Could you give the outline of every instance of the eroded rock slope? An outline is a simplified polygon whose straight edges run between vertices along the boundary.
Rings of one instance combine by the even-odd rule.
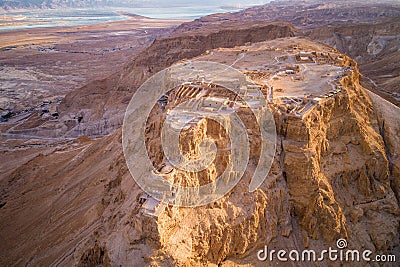
[[[253,193],[248,192],[249,178],[258,161],[251,160],[244,178],[227,196],[209,205],[195,208],[181,208],[161,204],[145,195],[135,183],[127,169],[122,152],[120,129],[98,139],[80,138],[63,144],[57,143],[38,146],[8,142],[8,148],[2,151],[2,157],[10,159],[7,167],[2,163],[1,192],[1,237],[1,263],[33,266],[54,264],[86,266],[100,265],[109,266],[168,266],[265,265],[257,260],[257,250],[267,245],[271,248],[297,249],[310,248],[320,250],[335,246],[337,238],[346,238],[353,249],[369,249],[375,253],[395,253],[399,246],[399,225],[398,120],[399,112],[397,108],[389,107],[377,96],[370,97],[359,82],[360,75],[356,63],[336,50],[305,38],[283,38],[275,40],[249,44],[245,46],[212,50],[190,60],[230,61],[238,69],[253,79],[267,97],[273,83],[274,97],[268,104],[274,115],[278,138],[276,155],[270,171],[263,185]],[[217,125],[202,119],[183,135],[182,149],[195,156],[197,144],[205,137],[223,138]],[[215,163],[203,176],[179,174],[171,181],[197,185],[206,176],[207,180],[214,180],[219,171]],[[148,144],[157,137],[152,135],[160,126],[164,111],[160,108],[149,119]],[[309,62],[298,62],[299,51],[309,52]],[[173,104],[182,94],[173,94],[167,108],[174,108]],[[110,94],[117,94],[118,85],[106,80],[104,84],[117,90]],[[153,162],[162,162],[155,148]],[[256,148],[250,156],[257,160]],[[253,142],[257,142],[256,136],[250,135]]]

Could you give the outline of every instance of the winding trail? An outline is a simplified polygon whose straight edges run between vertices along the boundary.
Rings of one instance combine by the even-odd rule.
[[[239,57],[229,66],[232,67],[239,61],[243,59],[246,55],[246,53],[240,53]]]

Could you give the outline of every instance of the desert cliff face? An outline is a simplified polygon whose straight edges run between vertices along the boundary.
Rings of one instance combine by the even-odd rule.
[[[359,249],[366,248],[376,251],[388,252],[399,245],[398,227],[399,221],[399,213],[397,187],[391,182],[398,175],[390,169],[385,145],[371,100],[359,83],[359,74],[355,63],[347,57],[344,64],[356,67],[341,78],[342,93],[319,104],[300,117],[287,112],[287,105],[280,103],[273,105],[279,137],[278,151],[272,169],[263,186],[253,194],[246,193],[246,186],[240,185],[227,197],[208,206],[191,209],[169,207],[157,219],[161,247],[177,262],[183,264],[193,264],[199,261],[204,263],[209,262],[217,264],[226,260],[235,262],[238,258],[251,258],[254,249],[265,244],[287,247],[281,240],[294,244],[298,248],[317,248],[324,244],[333,244],[339,237],[348,239],[351,247]],[[196,135],[202,136],[208,125],[203,122]],[[302,234],[297,237],[292,229],[299,229]],[[194,177],[188,176],[185,178],[191,181]],[[252,161],[250,169],[255,167]],[[249,176],[243,179],[248,182]]]
[[[269,40],[277,38],[294,36],[296,31],[290,24],[284,23],[249,22],[239,25],[227,23],[222,29],[217,27],[209,30],[201,30],[187,34],[178,34],[171,37],[158,39],[148,48],[141,53],[121,71],[117,72],[102,80],[97,80],[67,94],[58,107],[59,120],[45,120],[37,119],[34,113],[31,117],[37,123],[32,127],[27,127],[21,130],[10,132],[12,134],[31,134],[54,137],[77,137],[82,135],[97,136],[108,134],[122,125],[123,115],[121,111],[125,110],[133,94],[142,83],[154,74],[180,60],[194,57],[214,48],[223,47],[232,47],[238,45],[243,45],[248,42],[255,42]]]
[[[83,138],[57,143],[32,144],[14,141],[7,142],[10,149],[2,151],[2,157],[10,158],[8,166],[2,165],[3,173],[1,179],[1,208],[2,250],[1,265],[15,264],[32,266],[53,264],[86,266],[99,265],[144,266],[195,265],[199,266],[268,265],[257,260],[256,251],[263,247],[295,249],[311,248],[319,250],[335,245],[337,238],[346,238],[351,249],[369,249],[375,253],[390,253],[399,248],[399,184],[398,135],[398,109],[385,109],[384,100],[373,94],[369,96],[359,82],[360,76],[357,65],[353,60],[328,47],[304,38],[282,38],[268,42],[254,43],[246,46],[212,50],[192,59],[221,61],[238,58],[242,52],[246,54],[235,66],[261,84],[266,80],[276,83],[277,96],[269,105],[274,115],[278,135],[277,150],[272,167],[263,185],[253,193],[248,192],[249,180],[258,160],[257,135],[250,135],[253,146],[247,171],[240,183],[225,197],[209,205],[193,208],[181,208],[150,202],[129,174],[122,152],[120,129],[98,139]],[[198,155],[197,146],[205,136],[215,139],[221,148],[228,146],[226,138],[218,123],[201,119],[181,135],[181,148],[189,158]],[[296,54],[292,47],[302,47],[321,56],[328,52],[332,58],[343,58],[325,63],[298,63],[303,81],[286,82],[287,87],[279,88],[279,80],[273,80],[274,67],[284,69]],[[150,157],[157,167],[165,159],[160,151],[158,135],[164,115],[162,110],[156,105],[147,123],[147,144]],[[221,154],[222,161],[216,163],[200,175],[175,172],[170,177],[172,182],[188,185],[202,184],[214,179],[223,169],[228,157]],[[312,76],[329,81],[342,91],[327,95],[330,85],[324,84],[314,90],[326,97],[310,100],[307,86],[300,85]],[[165,107],[172,109],[185,95],[174,93]],[[340,78],[334,78],[330,70],[344,70]],[[109,79],[103,83],[118,88]],[[279,79],[289,79],[283,73]],[[130,75],[137,73],[134,66]],[[23,153],[24,161],[17,157]]]
[[[190,22],[184,23],[175,29],[175,32],[182,32],[204,28],[223,23],[227,18],[231,21],[284,21],[292,24],[305,35],[334,47],[357,61],[360,65],[361,73],[366,76],[363,84],[381,96],[398,106],[400,102],[400,93],[398,89],[399,79],[399,25],[400,7],[397,1],[365,1],[361,3],[357,1],[344,1],[338,0],[328,2],[309,0],[299,2],[275,1],[263,6],[255,7],[231,14],[213,14]]]
[[[399,248],[399,204],[400,181],[398,108],[381,104],[385,101],[360,86],[358,66],[352,59],[329,47],[304,38],[288,38],[296,33],[288,24],[253,24],[244,29],[200,32],[193,36],[179,35],[157,41],[121,72],[101,81],[97,81],[69,94],[60,106],[61,124],[59,133],[52,132],[54,124],[44,124],[43,128],[36,129],[35,121],[25,125],[26,129],[39,133],[70,136],[111,134],[93,139],[86,137],[62,141],[34,140],[6,140],[0,157],[8,159],[1,165],[0,188],[1,228],[0,265],[26,265],[129,266],[246,265],[268,265],[257,260],[256,251],[263,247],[296,249],[311,248],[319,250],[334,247],[338,238],[347,238],[351,249],[369,249],[376,253],[390,253]],[[259,158],[257,133],[250,134],[251,154],[247,172],[237,186],[225,197],[209,205],[193,208],[179,208],[149,201],[130,175],[122,152],[120,127],[124,110],[134,92],[145,79],[177,61],[184,60],[210,60],[232,64],[259,84],[267,96],[266,83],[274,82],[277,95],[269,105],[274,115],[278,138],[276,155],[271,169],[263,185],[253,193],[248,192],[249,180]],[[228,147],[228,141],[220,126],[213,121],[201,120],[181,134],[181,148],[189,158],[198,156],[197,145],[206,137],[212,137],[221,148]],[[147,144],[150,157],[157,168],[165,159],[161,152],[159,135],[165,113],[156,105],[147,123]],[[200,174],[175,172],[168,177],[172,182],[185,185],[196,185],[209,182],[219,175],[230,158],[221,150],[219,160]],[[321,62],[297,62],[296,55],[301,48],[315,54]],[[166,108],[173,108],[184,96],[175,93]],[[274,77],[276,72],[285,72],[288,65],[299,73]],[[252,117],[243,110],[243,117],[251,122]],[[343,75],[334,78],[340,70]]]
[[[374,109],[377,115],[381,134],[384,141],[388,159],[389,159],[389,168],[391,173],[391,177],[390,182],[397,199],[400,200],[400,164],[399,153],[400,149],[399,145],[400,129],[400,121],[398,117],[399,115],[398,109],[395,108],[394,105],[381,98],[377,95],[371,92],[368,92],[374,106]]]
[[[399,105],[399,94],[398,90],[399,78],[399,67],[397,63],[399,59],[400,22],[397,16],[391,18],[381,19],[372,24],[359,23],[355,22],[353,24],[340,26],[330,26],[318,27],[309,31],[309,36],[314,39],[322,41],[336,48],[354,59],[359,63],[361,72],[364,76],[363,84],[374,90],[375,92],[384,97],[394,104]]]
[[[349,237],[352,246],[360,248],[366,243],[373,245],[376,249],[386,251],[398,245],[398,216],[399,212],[397,200],[392,188],[390,181],[394,174],[390,172],[385,147],[370,100],[358,83],[358,72],[354,73],[348,77],[343,78],[342,83],[347,93],[327,102],[320,107],[312,110],[300,120],[289,116],[282,124],[281,130],[282,138],[283,168],[296,215],[300,220],[300,224],[311,239],[318,239],[322,238],[327,241],[333,241],[341,237]],[[388,239],[394,243],[388,244]]]
[[[219,47],[232,47],[236,45],[243,45],[247,42],[255,42],[297,35],[305,35],[334,47],[357,61],[364,77],[361,84],[395,104],[399,104],[398,80],[399,44],[399,20],[400,8],[398,4],[389,1],[380,3],[369,1],[362,3],[351,1],[335,1],[329,4],[312,1],[293,3],[275,1],[267,5],[248,9],[235,13],[215,14],[182,24],[173,30],[169,37],[156,39],[153,44],[125,66],[124,70],[117,72],[102,80],[96,80],[66,95],[58,107],[59,119],[55,120],[41,119],[38,114],[32,114],[31,119],[35,121],[35,127],[17,129],[9,134],[30,134],[55,137],[77,137],[82,135],[99,136],[110,133],[122,125],[121,110],[125,109],[133,93],[144,81],[155,73],[180,60],[197,56],[208,50]]]

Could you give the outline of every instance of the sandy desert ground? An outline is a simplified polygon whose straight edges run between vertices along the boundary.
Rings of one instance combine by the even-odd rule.
[[[386,91],[397,82],[390,77],[368,76],[369,62],[388,62],[379,67],[394,77],[400,68],[390,55],[396,55],[400,24],[396,19],[359,26],[383,14],[398,16],[400,8],[353,6],[353,1],[340,1],[337,6],[318,6],[310,13],[309,0],[302,2],[304,9],[293,9],[279,4],[246,10],[232,15],[217,14],[179,25],[180,21],[155,20],[134,16],[130,20],[87,26],[1,33],[0,70],[1,98],[0,152],[0,266],[288,266],[258,261],[257,252],[261,248],[296,250],[336,248],[338,239],[348,240],[348,249],[369,249],[375,254],[400,256],[399,221],[400,212],[399,109],[360,85],[364,74]],[[147,121],[144,129],[148,154],[158,175],[174,184],[195,185],[214,180],[225,167],[229,157],[213,162],[203,173],[183,172],[174,166],[171,172],[165,170],[166,159],[161,147],[161,128],[167,115],[186,99],[198,99],[206,111],[222,109],[228,104],[237,110],[247,128],[249,155],[248,170],[235,188],[221,199],[207,205],[191,208],[166,205],[139,189],[123,152],[124,133],[121,127],[127,105],[140,86],[157,72],[177,63],[187,62],[208,61],[223,63],[236,68],[256,84],[241,89],[251,101],[248,107],[259,108],[264,103],[271,110],[276,128],[275,156],[264,183],[254,192],[249,192],[249,183],[257,163],[266,161],[260,152],[261,142],[255,117],[239,98],[227,99],[215,82],[198,77],[198,81],[180,84],[167,95],[161,95]],[[213,138],[223,151],[232,151],[219,125],[206,120],[199,120],[182,135],[180,149],[190,158],[197,158],[199,144],[206,137]],[[369,263],[324,263],[292,263],[291,266],[365,266]],[[206,105],[203,96],[211,96],[222,100],[213,107]],[[375,55],[375,40],[388,40],[381,52]],[[289,22],[268,22],[274,15]],[[254,95],[264,95],[266,101],[255,102]],[[345,28],[341,23],[347,17],[352,24]],[[327,24],[336,25],[340,30],[329,28]]]
[[[58,102],[68,92],[83,86],[91,80],[103,78],[120,69],[146,47],[152,43],[155,38],[165,36],[176,26],[185,21],[182,20],[165,20],[153,19],[137,16],[132,16],[128,19],[123,21],[116,21],[97,24],[72,27],[61,27],[41,28],[12,31],[0,31],[0,81],[1,85],[0,110],[2,115],[27,111],[40,108],[43,104]]]

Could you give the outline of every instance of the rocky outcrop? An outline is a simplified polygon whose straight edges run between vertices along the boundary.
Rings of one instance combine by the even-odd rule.
[[[280,124],[281,145],[283,155],[282,160],[284,174],[294,206],[294,212],[302,227],[307,233],[307,237],[314,239],[322,238],[327,241],[333,241],[339,238],[344,237],[349,239],[353,247],[361,248],[367,240],[371,247],[379,251],[386,251],[398,245],[398,218],[399,212],[398,203],[392,187],[391,180],[397,175],[389,170],[388,156],[385,150],[385,144],[379,130],[378,123],[372,104],[363,88],[359,84],[359,75],[356,69],[352,74],[342,79],[341,83],[346,89],[346,93],[335,98],[318,107],[313,109],[302,118],[291,116],[283,119]],[[371,220],[373,214],[379,214],[379,219]],[[389,245],[386,240],[391,240]]]
[[[367,86],[386,99],[398,106],[400,105],[400,93],[398,89],[399,79],[399,64],[400,54],[398,49],[399,45],[399,24],[400,8],[399,4],[393,1],[362,1],[347,1],[337,0],[327,3],[315,0],[301,2],[275,1],[265,5],[246,9],[236,13],[214,14],[197,19],[191,22],[184,23],[175,29],[175,32],[184,32],[202,29],[215,25],[221,25],[225,20],[236,21],[283,21],[291,23],[303,34],[317,40],[325,43],[336,48],[341,52],[356,60],[360,65],[361,73],[367,77],[364,82]]]
[[[270,104],[274,117],[278,135],[277,150],[271,170],[260,188],[252,193],[248,192],[248,184],[257,162],[257,149],[252,150],[247,171],[239,184],[226,196],[208,205],[192,208],[175,207],[158,203],[142,192],[129,173],[122,152],[120,129],[99,139],[82,138],[31,149],[17,147],[3,151],[1,155],[9,161],[0,177],[0,207],[2,214],[0,221],[1,236],[4,241],[0,243],[0,265],[68,265],[155,266],[256,265],[263,264],[256,259],[257,250],[267,245],[272,249],[297,249],[312,248],[319,251],[335,244],[337,238],[347,238],[350,249],[368,249],[376,253],[394,254],[399,248],[399,232],[398,115],[378,98],[370,98],[359,82],[360,76],[356,62],[340,54],[347,69],[340,78],[341,92],[320,100],[302,115],[289,111],[288,106],[278,101]],[[197,146],[204,137],[211,137],[225,148],[224,134],[219,125],[207,120],[199,120],[194,126],[183,132],[181,148],[189,158],[198,154]],[[157,135],[162,124],[162,110],[155,108],[148,121],[146,134],[151,160],[158,165],[165,159],[159,149]],[[203,176],[178,172],[171,175],[171,182],[187,185],[198,185],[216,178],[224,164],[213,164]],[[103,93],[109,103],[107,88],[125,88],[109,80],[105,80],[98,95],[88,97],[99,104]],[[250,135],[256,148],[256,135]],[[107,105],[101,107],[110,113]]]
[[[400,56],[398,48],[400,43],[400,22],[397,18],[392,18],[382,19],[372,24],[367,24],[354,22],[353,24],[340,26],[316,27],[308,32],[309,36],[316,40],[322,41],[327,44],[336,48],[341,52],[355,59],[360,64],[360,70],[365,77],[363,83],[377,93],[391,102],[399,106],[400,102],[400,93],[398,90],[400,68],[398,64]]]
[[[66,135],[74,137],[82,135],[96,136],[106,134],[122,125],[123,113],[133,94],[142,83],[157,72],[180,60],[197,56],[211,49],[219,47],[232,47],[242,45],[248,42],[255,42],[293,36],[296,30],[288,23],[252,23],[242,23],[240,27],[227,23],[224,27],[207,30],[201,30],[157,40],[147,49],[142,52],[132,63],[127,65],[121,73],[117,73],[103,80],[95,81],[83,87],[68,94],[59,106],[60,123],[65,124],[72,118],[82,117],[81,122],[70,126],[65,129]]]
[[[400,123],[399,119],[400,113],[400,109],[372,92],[368,91],[368,94],[370,97],[374,106],[374,109],[377,115],[378,119],[380,132],[383,138],[389,162],[389,166],[391,174],[391,185],[395,193],[398,200],[400,200],[400,160],[399,156],[400,146]]]
[[[398,174],[391,167],[385,139],[382,135],[374,107],[364,88],[360,87],[357,66],[351,59],[345,57],[344,64],[354,66],[340,81],[343,88],[343,93],[327,100],[314,107],[303,116],[286,113],[286,107],[278,104],[273,107],[278,131],[279,141],[277,152],[272,168],[263,186],[253,194],[247,192],[247,187],[250,177],[248,172],[240,184],[227,196],[207,206],[192,208],[167,207],[156,219],[159,240],[163,253],[173,258],[178,265],[220,264],[229,260],[257,264],[257,260],[251,259],[257,249],[267,244],[272,247],[321,250],[329,246],[334,247],[337,239],[344,238],[349,241],[349,247],[356,249],[369,249],[375,253],[389,253],[399,246],[399,218],[400,212],[396,195],[398,191]],[[207,129],[212,126],[201,120],[191,134],[191,147],[197,147]],[[187,174],[184,179],[197,182],[199,177]],[[135,220],[142,221],[139,213]],[[158,131],[152,125],[153,133]],[[252,162],[249,168],[255,168]],[[390,140],[398,141],[392,136]]]

